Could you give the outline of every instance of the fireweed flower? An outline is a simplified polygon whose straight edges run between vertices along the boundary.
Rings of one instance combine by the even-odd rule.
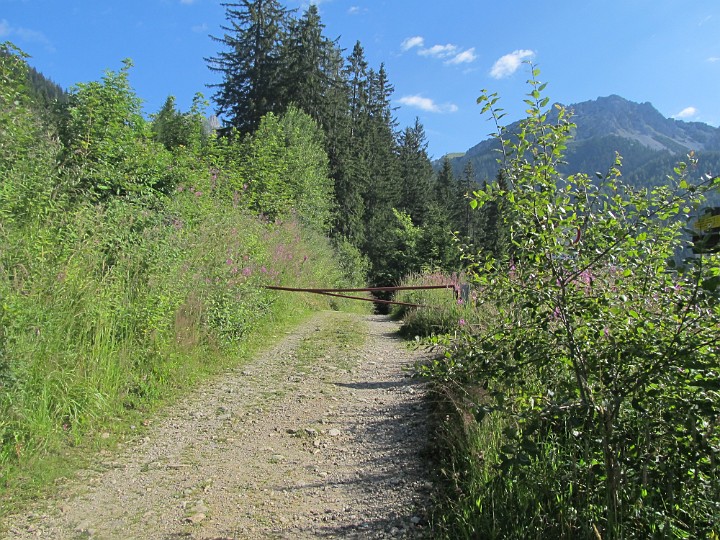
[[[458,323],[460,327],[464,327],[466,325],[466,321],[462,318],[458,321]]]

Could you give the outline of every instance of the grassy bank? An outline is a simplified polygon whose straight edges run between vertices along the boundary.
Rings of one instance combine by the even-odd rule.
[[[20,228],[0,230],[4,249],[0,266],[0,289],[2,293],[2,354],[0,366],[0,484],[5,492],[17,496],[20,488],[31,491],[66,473],[70,448],[92,449],[113,443],[136,431],[153,410],[172,402],[197,383],[246,358],[315,309],[342,308],[343,301],[264,290],[263,285],[316,286],[350,286],[327,239],[300,226],[296,221],[268,224],[214,197],[185,190],[151,208],[128,200],[108,206],[79,205],[69,214],[51,216],[47,221]]]

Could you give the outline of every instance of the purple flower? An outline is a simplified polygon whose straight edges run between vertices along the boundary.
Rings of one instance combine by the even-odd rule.
[[[458,321],[459,326],[464,327],[466,325],[466,321],[462,318]]]
[[[251,275],[252,273],[252,272],[251,268],[247,267],[244,267],[242,271],[242,274],[247,277]]]

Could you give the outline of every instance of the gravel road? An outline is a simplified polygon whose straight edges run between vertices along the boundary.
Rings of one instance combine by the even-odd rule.
[[[5,529],[11,538],[96,539],[166,539],[431,538],[426,515],[433,489],[425,460],[428,442],[427,411],[424,385],[402,369],[414,362],[414,356],[394,334],[398,326],[385,317],[323,312],[292,332],[271,349],[241,367],[205,385],[155,419],[143,437],[127,445],[119,453],[99,455],[94,465],[66,482],[52,500],[39,501],[28,513],[6,519]],[[362,346],[347,346],[337,333],[351,326],[367,335]],[[317,340],[324,344],[318,356]]]

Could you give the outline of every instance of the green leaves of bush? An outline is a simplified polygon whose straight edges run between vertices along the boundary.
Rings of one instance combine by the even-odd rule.
[[[692,243],[682,229],[701,205],[704,193],[716,187],[716,178],[692,178],[694,158],[679,166],[666,185],[650,190],[638,190],[621,182],[621,157],[595,180],[583,175],[563,177],[557,171],[573,126],[564,108],[546,109],[548,101],[533,69],[527,101],[528,116],[513,135],[500,128],[502,174],[509,186],[493,185],[475,194],[476,206],[497,202],[511,243],[507,255],[480,254],[475,261],[474,280],[484,300],[498,310],[497,318],[478,333],[468,333],[454,346],[450,361],[434,367],[437,377],[447,377],[446,366],[452,364],[453,378],[465,385],[485,384],[489,390],[478,410],[503,418],[516,434],[489,451],[500,468],[475,488],[484,508],[466,524],[478,537],[645,538],[656,536],[706,537],[718,534],[720,483],[716,465],[720,456],[720,403],[717,388],[720,316],[714,280],[720,270],[719,255],[707,254],[674,264]],[[496,95],[484,93],[478,101],[499,125],[502,114]]]

